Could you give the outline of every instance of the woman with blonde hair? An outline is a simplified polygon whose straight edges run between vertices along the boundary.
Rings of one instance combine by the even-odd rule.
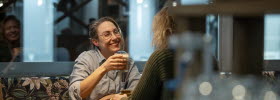
[[[153,28],[152,28],[154,33],[153,42],[152,44],[155,46],[156,50],[150,57],[146,63],[142,76],[137,86],[129,97],[123,97],[122,100],[130,99],[135,100],[154,100],[167,99],[171,97],[168,97],[166,99],[166,95],[163,95],[164,88],[164,82],[172,78],[173,76],[174,54],[175,53],[171,51],[173,50],[168,49],[168,39],[171,34],[173,34],[174,29],[175,29],[173,17],[169,15],[168,11],[168,7],[163,7],[155,16],[153,22]]]

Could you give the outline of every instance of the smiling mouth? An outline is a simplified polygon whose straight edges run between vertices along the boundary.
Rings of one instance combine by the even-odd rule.
[[[11,34],[10,37],[16,37],[18,35],[16,34]]]
[[[12,33],[10,34],[6,37],[14,38],[18,36],[18,34]]]
[[[115,46],[119,44],[120,43],[113,43],[110,45],[114,45]]]

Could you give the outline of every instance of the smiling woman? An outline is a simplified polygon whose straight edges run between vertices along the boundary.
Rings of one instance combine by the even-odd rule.
[[[97,31],[97,36],[98,34],[99,38],[93,38],[91,39],[93,44],[99,49],[100,49],[101,53],[103,54],[105,58],[107,58],[112,55],[116,52],[122,49],[121,46],[123,45],[122,40],[123,42],[123,39],[120,34],[118,30],[119,30],[112,22],[108,21],[105,21],[99,25]]]
[[[20,61],[20,60],[19,56],[21,52],[20,43],[20,34],[21,30],[20,25],[20,21],[14,16],[12,15],[5,17],[2,23],[2,27],[3,26],[1,30],[2,31],[2,35],[5,41],[6,42],[7,42],[9,50],[10,50],[11,59],[7,60],[11,62],[16,61]]]
[[[119,95],[121,89],[125,89],[132,90],[137,84],[140,77],[140,73],[139,73],[138,69],[132,60],[129,60],[121,54],[115,54],[118,50],[123,50],[124,40],[120,29],[118,25],[112,18],[108,17],[103,17],[89,25],[89,34],[91,42],[94,48],[92,50],[86,51],[80,54],[78,58],[76,59],[74,67],[71,75],[70,76],[70,80],[69,95],[73,100],[87,99],[93,100],[106,99],[114,98],[123,96],[125,95]],[[118,70],[125,70],[129,63],[129,70],[127,74],[127,79],[123,83],[122,76]]]

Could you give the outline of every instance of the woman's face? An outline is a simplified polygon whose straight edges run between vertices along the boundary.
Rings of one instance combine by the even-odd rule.
[[[8,20],[4,25],[4,31],[3,35],[4,33],[4,38],[8,40],[9,41],[15,41],[20,39],[20,27],[17,23],[16,21],[12,20]]]
[[[111,55],[120,50],[121,48],[122,43],[121,40],[121,34],[118,29],[113,23],[109,21],[106,21],[102,23],[98,26],[97,31],[98,37],[97,41],[96,38],[93,43],[94,43],[95,46],[99,47],[100,51],[104,53],[110,54]]]

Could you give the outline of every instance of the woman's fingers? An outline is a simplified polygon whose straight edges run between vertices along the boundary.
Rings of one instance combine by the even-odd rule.
[[[126,67],[128,63],[128,59],[122,56],[124,55],[121,54],[117,54],[110,56],[106,61],[105,65],[107,69],[112,70],[121,70],[126,69]]]
[[[126,69],[126,66],[113,66],[111,67],[115,70],[122,70]]]
[[[124,66],[128,64],[126,63],[122,63],[118,62],[116,63],[111,63],[111,66]]]
[[[123,62],[121,63],[126,62],[127,62],[127,59],[111,59],[111,62],[114,63]]]
[[[120,54],[115,54],[109,57],[113,59],[116,58],[122,58],[124,56]]]

